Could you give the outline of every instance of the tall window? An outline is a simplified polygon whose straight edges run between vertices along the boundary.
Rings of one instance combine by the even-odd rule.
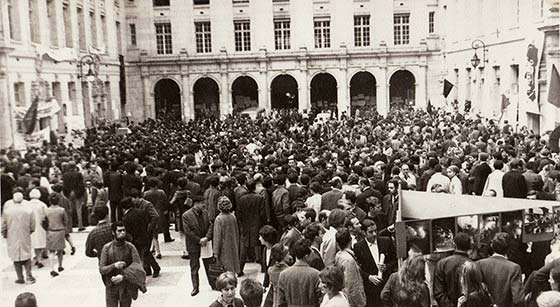
[[[160,23],[155,25],[156,29],[156,44],[157,54],[172,54],[172,44],[171,23]]]
[[[235,21],[234,23],[235,51],[251,51],[250,28],[250,21]]]
[[[29,3],[28,9],[30,33],[31,41],[36,43],[40,43],[40,31],[39,26],[38,9],[37,0],[29,0],[28,5]]]
[[[435,20],[435,12],[431,11],[430,13],[429,11],[429,32],[430,34],[435,32],[435,23],[434,18]]]
[[[275,46],[275,50],[286,50],[291,48],[290,40],[291,33],[290,26],[290,20],[275,20],[274,23]]]
[[[135,24],[129,24],[130,38],[130,43],[132,46],[136,46],[137,44],[136,33],[136,29]]]
[[[94,47],[97,47],[97,33],[96,22],[95,13],[92,11],[91,10],[89,14],[90,24],[91,41],[91,45]]]
[[[212,52],[211,39],[211,27],[210,22],[195,22],[196,49],[198,53],[208,53]]]
[[[406,13],[407,14],[394,14],[394,44],[397,45],[409,44],[410,40],[409,33],[409,26],[410,14]]]
[[[49,26],[49,34],[51,46],[58,46],[58,34],[57,36],[58,31],[57,27],[55,2],[54,0],[47,0],[46,4],[47,8],[47,15]]]
[[[122,54],[122,39],[121,26],[120,22],[116,21],[115,24],[117,40],[117,52],[118,54]]]
[[[18,106],[25,106],[25,90],[24,83],[22,82],[15,82],[14,85],[14,97],[15,105]]]
[[[153,6],[169,6],[170,4],[170,0],[153,0]]]
[[[103,43],[105,48],[106,48],[105,50],[107,50],[107,47],[108,46],[107,41],[107,26],[106,19],[104,15],[101,15],[100,17],[102,29],[102,33],[101,34]]]
[[[71,17],[70,13],[69,6],[68,4],[64,3],[62,8],[63,10],[64,33],[65,35],[65,46],[70,48],[73,47],[73,37],[72,39],[73,33],[72,28]]]
[[[79,115],[78,103],[76,93],[76,86],[75,82],[72,81],[67,83],[68,89],[68,95],[71,103],[72,109],[72,115]]]
[[[362,16],[354,16],[354,45],[357,47],[370,46],[370,15],[364,15]]]
[[[314,21],[314,32],[315,44],[315,48],[330,48],[331,43],[330,42],[330,20],[328,19],[317,19],[317,17]]]
[[[21,40],[20,31],[19,17],[18,8],[17,3],[18,5],[18,0],[7,0],[7,10],[9,26],[9,30],[10,38],[14,40]]]
[[[78,7],[77,10],[78,23],[79,39],[79,46],[80,50],[85,50],[86,48],[85,26],[85,18],[84,13],[82,8]]]

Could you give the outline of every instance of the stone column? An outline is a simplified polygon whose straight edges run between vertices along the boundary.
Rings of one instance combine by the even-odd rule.
[[[0,104],[0,131],[3,131],[0,134],[0,148],[6,148],[14,143],[14,135],[16,132],[15,124],[13,116],[10,115],[14,114],[13,109],[12,111],[13,103],[8,94],[10,88],[8,78],[6,64],[6,59],[7,55],[5,50],[0,49],[0,101],[3,101]]]
[[[384,116],[388,114],[389,108],[390,83],[387,77],[387,67],[382,67],[379,74],[381,78],[376,84],[377,88],[376,96],[377,104],[377,109],[378,113]]]
[[[149,73],[147,67],[142,67],[141,70],[141,75],[143,94],[143,120],[154,117],[153,116],[152,109],[152,95],[150,87]]]
[[[192,98],[191,86],[188,71],[188,66],[184,64],[181,68],[182,94],[181,92],[182,98],[182,118],[185,122],[194,118],[194,102]]]

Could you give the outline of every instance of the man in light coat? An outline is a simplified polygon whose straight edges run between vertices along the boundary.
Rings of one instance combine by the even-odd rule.
[[[504,165],[502,160],[496,160],[493,165],[495,170],[487,177],[482,196],[486,196],[490,195],[490,191],[495,191],[497,197],[503,197],[502,179],[504,175],[503,169]]]
[[[23,275],[23,267],[25,267],[28,283],[34,283],[36,279],[32,276],[31,267],[32,250],[31,241],[31,235],[35,230],[36,225],[32,210],[24,199],[20,189],[13,196],[12,200],[6,202],[2,219],[2,223],[1,232],[3,237],[7,239],[8,256],[13,261],[17,276],[16,284],[21,284],[25,283]]]

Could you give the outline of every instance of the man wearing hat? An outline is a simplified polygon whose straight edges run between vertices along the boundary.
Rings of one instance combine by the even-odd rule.
[[[212,240],[213,228],[212,222],[205,207],[204,199],[201,195],[197,194],[193,196],[193,207],[186,211],[182,216],[183,230],[185,234],[186,246],[190,258],[191,278],[193,286],[191,296],[196,296],[199,292],[199,278],[198,271],[200,268],[201,248],[206,246]],[[211,258],[203,258],[203,263],[207,273],[210,262]]]

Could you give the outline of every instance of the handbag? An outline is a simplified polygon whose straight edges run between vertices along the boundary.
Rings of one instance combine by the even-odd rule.
[[[217,291],[216,282],[217,278],[223,273],[226,271],[224,266],[221,264],[217,264],[217,262],[215,258],[212,264],[211,262],[208,267],[207,277],[212,289]]]
[[[49,226],[49,222],[47,217],[46,217],[42,220],[41,224],[42,228],[46,231],[48,230]]]

